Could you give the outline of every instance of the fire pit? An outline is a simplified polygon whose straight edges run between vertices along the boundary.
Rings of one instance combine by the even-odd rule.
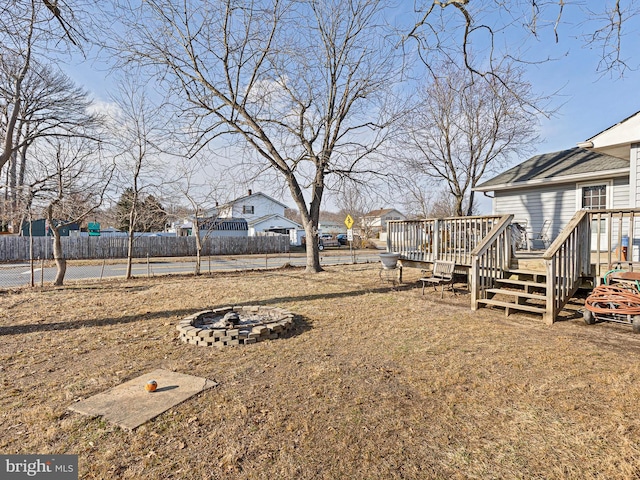
[[[183,342],[201,346],[222,346],[248,344],[270,339],[279,338],[292,329],[294,325],[294,315],[286,310],[274,307],[256,306],[235,306],[203,311],[185,318],[177,326],[179,337]]]

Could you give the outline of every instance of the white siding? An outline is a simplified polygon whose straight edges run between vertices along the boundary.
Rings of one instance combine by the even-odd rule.
[[[573,216],[576,210],[575,183],[560,186],[531,188],[505,192],[497,191],[495,195],[495,214],[514,214],[514,221],[523,220],[527,222],[529,228],[534,234],[540,231],[545,221],[550,220],[551,224],[547,234],[550,240],[554,239]]]
[[[625,177],[621,178],[615,178],[613,182],[612,203],[611,208],[621,208],[619,209],[634,208],[630,206],[630,190],[629,179]]]
[[[259,193],[256,193],[234,201],[229,205],[220,207],[220,211],[219,216],[223,218],[243,218],[249,221],[269,215],[276,214],[284,217],[285,210],[284,206]],[[244,213],[244,206],[249,207],[253,207],[253,214],[248,213]]]
[[[531,231],[535,233],[540,231],[545,220],[550,220],[551,224],[548,235],[551,242],[571,219],[577,210],[576,183],[564,184],[504,191],[496,191],[493,204],[495,214],[514,214],[514,221],[522,220],[526,221]],[[629,198],[629,181],[627,177],[614,179],[610,198],[612,203],[609,208],[628,208]]]

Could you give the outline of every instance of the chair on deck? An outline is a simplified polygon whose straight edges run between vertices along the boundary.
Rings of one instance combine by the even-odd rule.
[[[423,277],[418,280],[422,282],[422,292],[423,296],[426,283],[432,284],[435,290],[437,291],[437,286],[442,285],[441,299],[444,295],[444,288],[446,284],[449,284],[455,296],[456,293],[453,283],[455,263],[450,261],[435,260],[431,276],[427,277]]]
[[[549,234],[548,236],[551,225],[551,220],[545,219],[539,231],[535,232],[532,231],[528,232],[529,250],[534,249],[534,242],[540,242],[546,250],[550,243]]]

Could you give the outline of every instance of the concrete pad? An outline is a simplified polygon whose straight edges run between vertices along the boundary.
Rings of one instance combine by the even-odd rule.
[[[152,419],[196,394],[218,385],[216,382],[204,378],[183,374],[161,369],[157,369],[149,373],[128,381],[109,390],[69,406],[70,410],[89,416],[103,416],[105,420],[116,424],[122,428],[132,430]],[[156,380],[159,388],[154,392],[147,392],[144,387],[149,380]]]

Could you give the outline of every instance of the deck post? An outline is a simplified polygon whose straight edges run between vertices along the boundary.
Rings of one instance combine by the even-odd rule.
[[[556,298],[555,285],[556,267],[555,262],[552,258],[551,260],[545,260],[546,266],[546,311],[544,317],[545,323],[548,325],[552,325],[555,321],[555,313]]]
[[[441,236],[442,232],[440,231],[440,227],[441,223],[439,219],[435,219],[433,226],[433,252],[432,263],[440,259],[440,250]]]
[[[471,298],[471,309],[474,311],[478,309],[478,303],[479,293],[480,287],[478,283],[479,274],[479,259],[477,255],[472,255],[472,259],[470,272]]]

